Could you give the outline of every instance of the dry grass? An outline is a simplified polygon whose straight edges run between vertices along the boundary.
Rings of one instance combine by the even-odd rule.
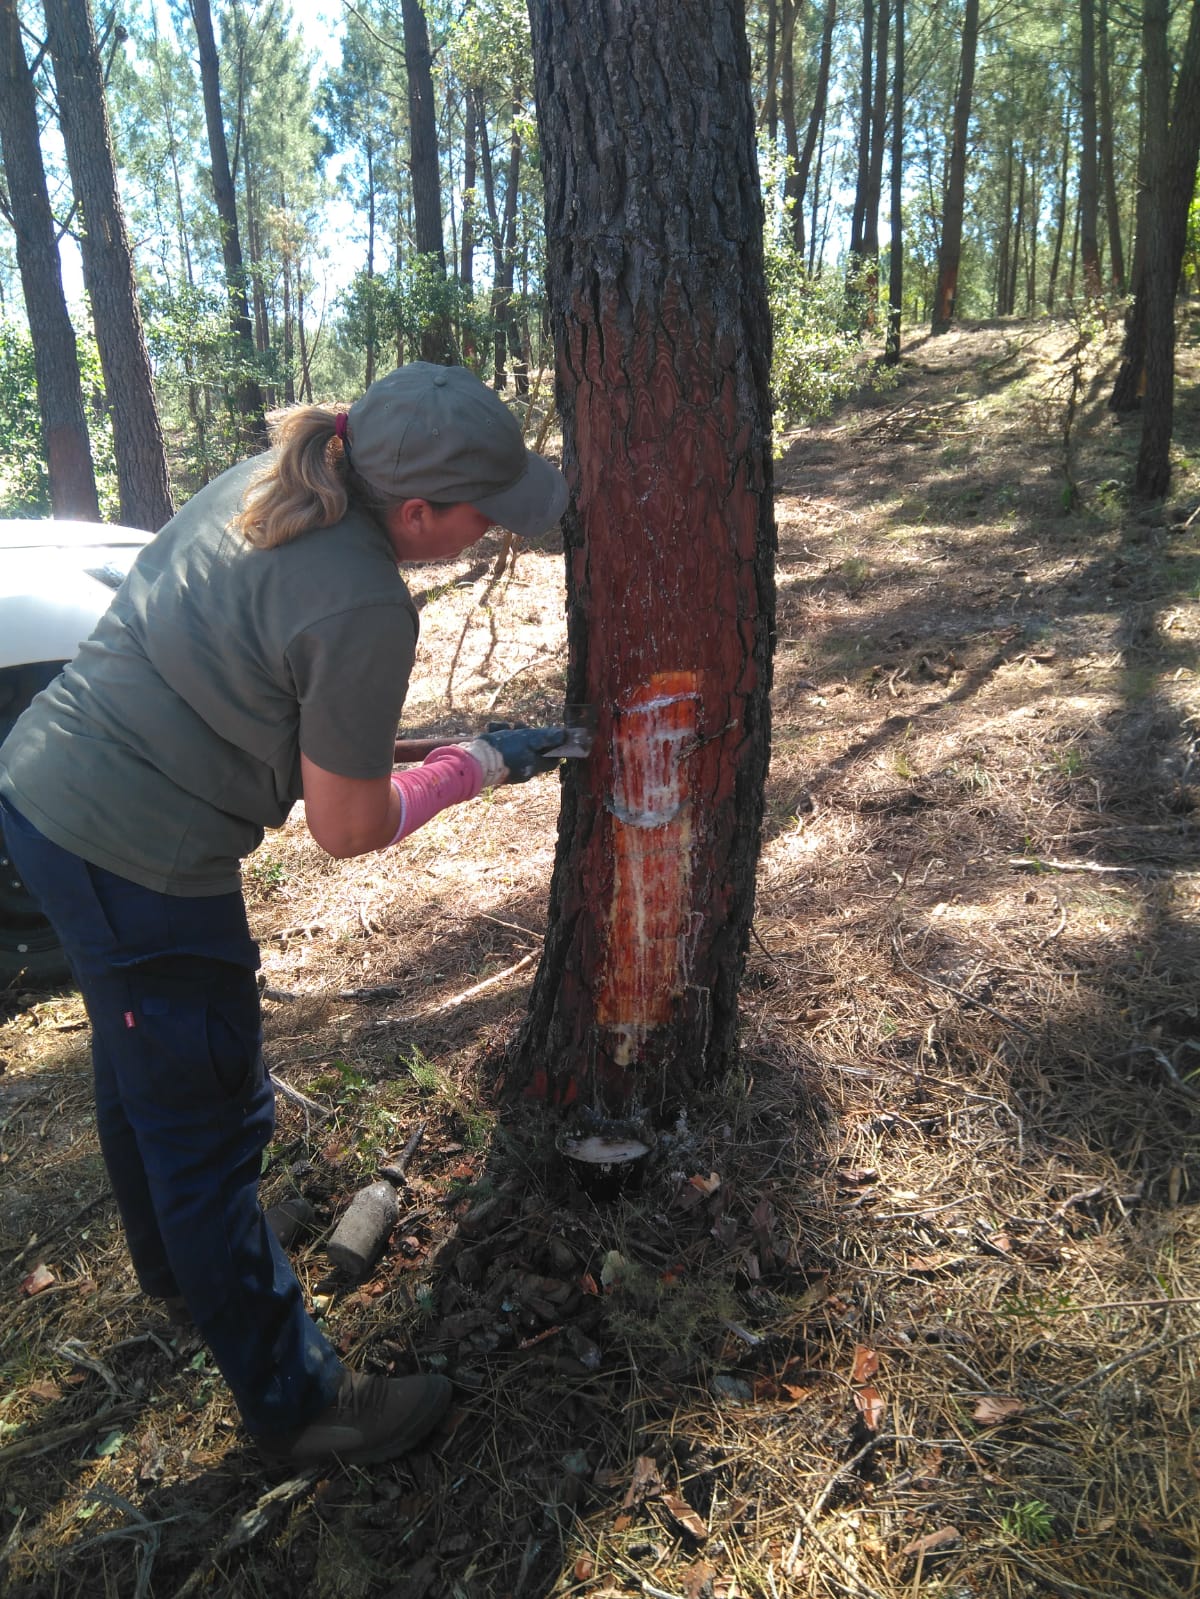
[[[0,1035],[3,1171],[0,1435],[5,1576],[12,1595],[590,1596],[1094,1596],[1190,1596],[1200,1584],[1196,1350],[1200,1319],[1196,776],[1200,545],[1196,353],[1184,354],[1177,491],[1166,524],[1147,523],[1118,493],[1135,439],[1103,411],[1108,351],[1094,357],[1070,466],[1084,504],[1064,517],[1058,431],[1067,330],[1002,326],[961,332],[911,350],[900,388],[791,438],[779,473],[780,611],[775,748],[739,1069],[666,1134],[642,1189],[602,1208],[563,1186],[549,1136],[498,1076],[533,974],[553,850],[556,791],[545,781],[439,818],[402,851],[341,866],[321,858],[296,820],[264,845],[247,876],[264,957],[269,1054],[278,1075],[321,1109],[284,1098],[264,1197],[304,1190],[326,1228],[358,1184],[425,1122],[390,1255],[364,1289],[328,1275],[316,1236],[296,1263],[341,1347],[375,1369],[443,1365],[463,1400],[434,1449],[395,1466],[269,1489],[200,1346],[169,1330],[135,1294],[89,1123],[85,1030],[73,996],[15,997]],[[422,652],[409,711],[413,733],[466,730],[496,709],[536,720],[555,714],[565,675],[560,556],[527,548],[498,575],[499,546],[469,584],[427,571]],[[33,1298],[17,1285],[42,1260],[58,1280]]]

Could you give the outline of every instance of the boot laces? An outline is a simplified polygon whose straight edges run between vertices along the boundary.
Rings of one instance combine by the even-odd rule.
[[[350,1420],[356,1420],[373,1412],[378,1412],[385,1406],[388,1395],[389,1380],[385,1376],[353,1373],[342,1383],[335,1401],[337,1415]]]

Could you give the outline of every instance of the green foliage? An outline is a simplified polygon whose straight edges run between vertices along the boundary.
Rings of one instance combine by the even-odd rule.
[[[6,420],[6,426],[0,430],[0,516],[48,516],[50,509],[48,474],[40,440],[33,348],[27,333],[11,324],[1,324],[0,329],[0,413]]]
[[[767,219],[764,262],[773,333],[772,383],[777,427],[826,414],[839,398],[890,378],[872,371],[864,359],[862,340],[862,282],[855,272],[811,275],[791,244],[789,206],[782,193],[789,163],[760,150],[760,168]]]
[[[804,264],[787,245],[778,244],[766,250],[766,273],[773,328],[773,386],[778,424],[825,415],[839,399],[874,381],[864,361],[861,340],[841,275],[810,276]]]
[[[190,484],[200,485],[237,461],[240,452],[243,420],[235,410],[233,398],[248,369],[260,383],[278,375],[273,363],[238,349],[231,337],[226,297],[222,288],[166,287],[151,283],[141,289],[147,339],[156,373],[156,391],[167,434],[181,441],[183,473]]]
[[[50,515],[49,476],[42,442],[32,343],[26,328],[0,321],[0,414],[6,424],[0,431],[0,516],[34,517]],[[76,334],[77,354],[101,512],[106,519],[117,520],[119,506],[110,418],[104,405],[104,390],[97,349],[91,334]]]
[[[364,351],[373,343],[378,351],[392,353],[402,341],[408,359],[416,358],[422,334],[431,325],[442,320],[448,321],[461,360],[468,361],[467,352],[485,352],[494,337],[497,325],[480,300],[466,291],[457,280],[442,273],[435,257],[415,255],[385,276],[358,273],[342,299],[341,334],[353,347]]]
[[[1053,1511],[1044,1501],[1037,1498],[1015,1504],[1001,1517],[1001,1529],[1005,1536],[1013,1542],[1031,1546],[1036,1546],[1046,1543],[1054,1536]]]

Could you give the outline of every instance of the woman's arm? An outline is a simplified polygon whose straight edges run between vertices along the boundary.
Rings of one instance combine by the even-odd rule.
[[[337,858],[349,858],[383,848],[391,843],[400,825],[401,801],[388,776],[371,779],[356,779],[340,776],[318,766],[301,752],[301,767],[306,820],[309,832],[326,853]]]
[[[474,798],[485,787],[505,782],[508,773],[501,754],[483,738],[468,746],[448,745],[434,749],[420,767],[385,778],[362,780],[341,777],[322,768],[300,754],[307,822],[310,833],[321,847],[337,858],[356,856],[398,843],[446,807]]]

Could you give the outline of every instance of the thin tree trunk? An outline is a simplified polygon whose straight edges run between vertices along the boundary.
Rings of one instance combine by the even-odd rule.
[[[15,0],[0,0],[0,155],[7,180],[18,267],[32,344],[42,436],[47,464],[51,507],[56,517],[98,521],[100,514],[82,391],[75,334],[66,305],[55,230],[41,153],[35,91],[23,46]]]
[[[1109,276],[1113,293],[1124,294],[1126,285],[1119,202],[1116,183],[1109,38],[1109,0],[1100,0],[1097,14],[1099,51],[1098,76],[1099,153],[1109,245]]]
[[[826,114],[832,54],[833,35],[836,19],[837,0],[826,0],[818,72],[813,105],[798,163],[796,182],[797,201],[793,219],[794,244],[797,255],[803,259],[805,251],[805,235],[804,212],[814,154]],[[815,182],[819,184],[819,166]]]
[[[416,250],[435,265],[441,280],[446,276],[439,155],[432,77],[432,61],[425,10],[419,0],[402,0],[405,58],[407,71],[411,161]],[[434,315],[421,331],[421,359],[446,365],[455,359],[449,316],[443,310]]]
[[[993,306],[996,316],[1004,316],[1007,310],[1005,299],[1009,270],[1012,224],[1012,202],[1014,151],[1014,140],[1010,132],[1007,139],[1004,164],[1004,192],[1000,218],[1000,231],[994,267],[993,296]]]
[[[765,89],[763,113],[763,121],[767,129],[769,147],[774,151],[778,140],[778,90],[777,86],[778,70],[777,62],[778,14],[777,0],[767,0]]]
[[[230,325],[235,354],[242,372],[234,391],[234,405],[242,421],[246,443],[260,447],[267,442],[263,394],[253,372],[254,341],[233,182],[229,161],[220,91],[219,65],[209,0],[188,0],[196,32],[214,196],[220,231],[225,284],[229,302]]]
[[[515,271],[516,221],[519,179],[522,155],[522,140],[516,115],[522,108],[514,102],[510,134],[503,221],[497,224],[492,310],[496,329],[494,344],[494,386],[499,391],[507,386],[507,359],[509,350],[515,346],[520,349],[514,334],[512,301]],[[517,382],[520,390],[521,374],[518,367]],[[495,204],[493,191],[493,215],[495,219]]]
[[[1062,159],[1058,202],[1050,267],[1048,272],[1046,306],[1048,313],[1054,309],[1056,287],[1066,230],[1071,147],[1071,109],[1069,99],[1064,98],[1064,107],[1062,137]]]
[[[903,294],[903,197],[904,105],[906,67],[905,11],[904,0],[895,0],[895,24],[892,138],[890,192],[889,308],[884,363],[895,366],[900,361]]]
[[[465,95],[465,115],[462,226],[459,280],[461,286],[469,295],[474,289],[475,215],[477,207],[476,190],[477,174],[477,137],[476,104],[473,94],[468,91]]]
[[[810,234],[808,268],[809,275],[813,276],[816,272],[818,245],[818,225],[820,214],[820,197],[826,128],[827,124],[827,112],[823,108],[818,138],[812,187],[812,201],[810,221]]]
[[[1099,189],[1097,148],[1094,0],[1080,0],[1080,82],[1081,138],[1078,206],[1079,210],[1080,251],[1085,293],[1089,299],[1098,300],[1102,294],[1098,225]]]
[[[173,514],[165,446],[154,394],[153,377],[136,294],[131,251],[118,193],[106,104],[94,30],[87,0],[45,0],[45,14],[58,94],[59,118],[72,185],[82,218],[81,254],[113,427],[122,522],[156,532]]]
[[[852,257],[858,256],[862,250],[870,160],[870,142],[872,118],[873,55],[875,44],[874,0],[863,0],[862,36],[859,99],[859,125],[857,147],[857,176],[851,223],[850,252]]]
[[[973,93],[979,22],[979,0],[966,0],[958,86],[955,103],[950,164],[943,206],[942,238],[939,253],[938,278],[930,330],[936,334],[948,331],[955,317],[964,214],[967,143]]]
[[[738,988],[748,946],[768,753],[774,585],[769,382],[771,335],[762,266],[762,210],[757,186],[743,9],[740,0],[627,0],[621,29],[611,28],[609,0],[534,0],[531,9],[541,146],[545,153],[548,281],[558,356],[558,400],[573,507],[565,519],[570,650],[568,697],[600,708],[593,756],[566,776],[548,930],[522,1043],[532,1092],[585,1112],[664,1115],[734,1059]],[[672,51],[647,51],[644,38],[671,38]]]
[[[1015,314],[1025,215],[1027,174],[1023,151],[1018,154],[1019,170],[1016,215],[1012,233],[1010,267],[1006,298],[1008,315]]]
[[[799,163],[800,155],[796,116],[795,37],[798,7],[794,0],[780,0],[781,14],[779,49],[780,113],[783,122],[785,151],[788,159],[784,188],[784,199],[790,210],[794,246],[796,238],[796,218],[803,216],[803,191],[800,186]],[[802,238],[804,224],[800,221],[800,233]]]
[[[367,292],[365,337],[365,386],[369,387],[375,380],[379,337],[375,285],[376,215],[375,157],[373,137],[368,135],[365,149],[367,173],[367,245],[366,268]]]
[[[879,0],[871,123],[871,142],[863,220],[862,253],[867,268],[862,285],[864,326],[874,327],[877,319],[878,298],[879,212],[881,202],[887,102],[887,69],[890,26],[890,0]]]

